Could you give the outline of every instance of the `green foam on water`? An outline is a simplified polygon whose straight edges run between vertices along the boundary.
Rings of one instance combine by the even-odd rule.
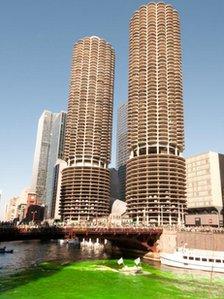
[[[2,279],[0,283],[0,298],[9,299],[31,299],[36,298],[45,299],[86,299],[117,298],[132,299],[157,298],[161,299],[186,298],[198,299],[203,298],[224,298],[224,280],[214,280],[210,282],[209,278],[194,277],[190,275],[176,274],[166,271],[162,271],[143,263],[142,266],[145,274],[135,275],[126,275],[117,271],[115,271],[122,267],[118,265],[116,260],[104,260],[88,261],[88,260],[65,265],[60,265],[50,262],[45,262],[32,269]],[[125,264],[132,267],[134,264],[133,260],[125,260]]]

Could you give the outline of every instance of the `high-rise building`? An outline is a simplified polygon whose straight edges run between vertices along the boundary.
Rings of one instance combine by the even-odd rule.
[[[47,209],[47,213],[46,214],[47,218],[51,218],[51,211],[53,195],[54,185],[54,168],[57,161],[57,159],[62,159],[63,157],[64,146],[65,134],[66,118],[66,114],[65,112],[61,112],[59,113],[54,113],[52,116],[52,120],[51,135],[49,152],[48,163],[47,171],[46,184],[46,199],[45,201]]]
[[[134,14],[130,22],[129,72],[128,118],[129,146],[130,158],[127,163],[126,197],[128,214],[134,219],[148,223],[163,224],[174,224],[180,222],[180,211],[185,210],[186,200],[186,187],[185,160],[181,157],[184,147],[183,103],[182,94],[181,55],[180,32],[180,24],[178,12],[172,6],[161,3],[151,3],[141,6]]]
[[[125,165],[129,157],[128,142],[128,129],[127,120],[128,114],[127,116],[128,108],[128,103],[123,103],[119,106],[118,110],[117,127],[117,144],[116,167],[118,170],[120,166]]]
[[[54,167],[56,162],[58,158],[62,158],[63,154],[66,117],[66,112],[54,113],[48,111],[44,111],[39,120],[38,127],[34,159],[32,179],[32,190],[41,198],[43,203],[47,205],[48,211],[48,216],[50,215],[51,211],[50,212],[53,193],[53,179]]]
[[[63,220],[73,220],[82,218],[89,219],[96,216],[106,216],[109,212],[110,182],[110,177],[108,166],[110,161],[113,97],[114,73],[114,51],[110,44],[98,37],[93,36],[81,39],[75,45],[73,51],[70,88],[68,107],[68,114],[66,128],[64,160],[65,159],[69,166],[62,171],[61,206],[61,213]]]
[[[122,103],[124,104],[121,104],[118,110],[117,131],[117,149],[116,166],[118,171],[119,183],[119,199],[121,200],[125,200],[126,177],[126,164],[129,157],[128,142],[128,135],[127,116],[127,112],[128,104],[126,103]]]
[[[6,206],[5,215],[5,221],[10,221],[10,222],[17,218],[17,209],[19,201],[19,197],[17,196],[15,196],[11,198],[8,202]]]
[[[52,120],[52,112],[48,111],[44,111],[41,116],[38,123],[38,128],[37,132],[35,152],[34,157],[32,177],[32,184],[31,184],[33,191],[37,193],[40,198],[44,198],[46,195],[46,186],[47,170],[49,153],[50,145],[51,134]]]
[[[224,155],[214,152],[210,152],[198,155],[193,156],[186,159],[186,167],[187,189],[187,202],[188,212],[191,216],[187,215],[189,220],[194,220],[194,225],[196,220],[200,222],[200,225],[203,224],[203,220],[208,225],[214,224],[214,221],[210,220],[211,224],[206,220],[213,219],[208,215],[212,214],[216,214],[221,223],[221,214],[223,214],[224,190]]]
[[[28,187],[27,187],[23,189],[19,196],[19,199],[17,203],[17,215],[18,221],[22,221],[25,218],[27,209],[28,201],[28,197],[30,192],[30,188]]]
[[[110,207],[112,207],[114,201],[118,199],[119,199],[120,187],[120,183],[117,169],[113,168],[111,168],[109,169],[110,173]]]
[[[61,190],[62,174],[62,170],[67,167],[67,163],[63,160],[62,159],[58,159],[54,168],[53,186],[52,201],[50,210],[51,214],[50,213],[50,218],[55,219],[60,219],[60,194]]]

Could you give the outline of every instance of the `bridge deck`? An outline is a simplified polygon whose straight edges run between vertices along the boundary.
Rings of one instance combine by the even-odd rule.
[[[73,233],[77,235],[88,234],[93,235],[144,235],[161,234],[162,232],[162,228],[152,227],[146,227],[138,228],[140,227],[135,228],[133,227],[129,228],[117,227],[82,227],[67,227],[63,230],[67,233]]]

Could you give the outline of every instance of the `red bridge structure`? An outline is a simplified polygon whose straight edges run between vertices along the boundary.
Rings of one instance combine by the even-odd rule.
[[[70,239],[79,238],[79,240],[86,239],[96,240],[97,238],[102,241],[106,239],[116,246],[122,249],[137,249],[145,252],[148,251],[155,251],[156,249],[155,243],[159,238],[162,233],[162,228],[156,227],[68,227],[58,227],[55,226],[51,227],[42,227],[32,228],[28,227],[24,228],[18,227],[0,227],[0,241],[26,240],[37,239],[47,240],[54,239]]]
[[[94,227],[78,228],[67,227],[63,230],[65,230],[65,237],[71,239],[69,238],[73,238],[78,237],[80,240],[85,238],[86,239],[91,238],[92,241],[97,238],[101,240],[106,239],[110,241],[114,245],[122,249],[137,249],[143,251],[156,251],[156,245],[155,247],[156,242],[162,234],[162,228],[154,227],[97,227],[99,228]]]

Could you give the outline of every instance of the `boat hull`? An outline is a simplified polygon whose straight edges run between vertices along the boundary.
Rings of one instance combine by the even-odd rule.
[[[197,262],[199,263],[188,261],[190,260],[186,261],[182,259],[179,259],[175,258],[175,256],[171,254],[170,255],[166,254],[162,254],[160,257],[161,263],[162,264],[173,267],[188,269],[199,270],[211,272],[215,272],[224,273],[224,264],[218,266],[213,263],[209,263],[207,262],[203,263]]]

